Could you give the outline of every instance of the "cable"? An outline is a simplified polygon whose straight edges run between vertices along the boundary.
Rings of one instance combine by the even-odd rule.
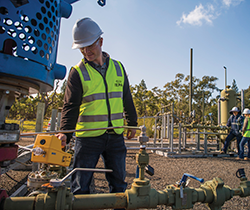
[[[5,173],[7,177],[8,177],[14,181],[18,183],[20,182],[18,181],[13,178],[6,172],[7,173]]]

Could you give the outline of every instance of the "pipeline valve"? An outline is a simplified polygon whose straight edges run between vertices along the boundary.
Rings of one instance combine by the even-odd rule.
[[[240,179],[242,179],[246,178],[244,168],[241,168],[237,170],[236,173],[236,177]]]
[[[189,177],[192,178],[202,183],[204,182],[204,179],[203,178],[199,178],[190,174],[186,173],[184,173],[181,179],[177,184],[180,188],[180,198],[183,198],[183,187],[185,188],[187,186],[189,182],[190,181],[186,179]]]
[[[56,136],[52,135],[44,135],[40,134],[39,136],[38,134],[34,144],[34,148],[32,150],[31,161],[34,162],[49,164],[62,166],[67,167],[70,165],[72,155],[63,151],[62,152],[61,144],[61,140],[59,140]]]
[[[145,169],[147,174],[150,174],[148,175],[153,176],[154,174],[154,168],[152,166],[148,165],[145,167]]]

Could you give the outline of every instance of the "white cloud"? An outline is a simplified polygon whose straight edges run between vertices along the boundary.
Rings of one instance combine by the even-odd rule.
[[[178,23],[176,24],[180,26],[181,23],[193,25],[197,25],[200,26],[205,22],[209,24],[210,24],[214,23],[211,21],[217,17],[217,15],[215,15],[214,10],[215,10],[213,5],[211,4],[207,5],[206,9],[201,3],[199,6],[195,6],[195,9],[188,14],[189,15],[183,14],[179,21],[175,22]],[[225,1],[227,0],[223,0]]]
[[[232,6],[230,5],[235,6],[239,4],[243,1],[245,0],[222,0],[222,3],[228,7]]]
[[[223,9],[225,9],[225,5],[227,9],[231,6],[237,6],[237,5],[246,0],[221,0],[221,3],[223,7],[221,8],[220,7],[216,9],[214,7],[212,4],[207,4],[207,6],[205,8],[201,3],[199,6],[195,6],[195,9],[192,11],[187,15],[183,13],[182,17],[175,23],[180,26],[182,24],[188,24],[192,25],[201,26],[204,22],[212,25],[213,24],[213,20],[217,18],[220,14],[222,8]],[[220,12],[215,10],[218,10],[219,8]]]

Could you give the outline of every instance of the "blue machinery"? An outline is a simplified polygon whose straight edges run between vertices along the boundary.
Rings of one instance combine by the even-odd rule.
[[[0,93],[0,129],[3,127],[5,118],[15,98],[18,97],[38,92],[47,92],[53,89],[55,79],[63,79],[66,74],[66,67],[56,63],[61,17],[67,18],[71,15],[72,9],[71,4],[79,0],[1,0],[0,7]],[[98,0],[99,6],[104,6],[106,2],[105,0]]]
[[[12,160],[16,158],[17,145],[11,145],[19,140],[19,126],[6,124],[5,119],[12,104],[17,97],[37,92],[46,92],[52,90],[55,79],[64,79],[66,72],[65,66],[56,63],[61,17],[68,18],[72,12],[72,8],[71,4],[78,0],[1,0],[0,7],[0,107],[0,145],[5,145],[5,147],[0,147],[0,153],[9,150],[5,155],[0,155],[0,161]],[[217,178],[202,184],[200,188],[190,188],[186,186],[186,178],[190,177],[202,182],[204,181],[188,174],[184,174],[183,178],[178,184],[170,185],[163,191],[157,191],[152,189],[148,179],[144,178],[144,172],[145,168],[148,164],[148,155],[143,147],[142,147],[136,157],[139,170],[138,178],[134,179],[132,188],[123,193],[95,195],[72,195],[64,185],[58,187],[51,185],[47,185],[47,194],[40,194],[35,197],[7,198],[5,191],[0,191],[0,209],[18,209],[21,205],[23,209],[78,209],[121,208],[133,209],[140,208],[156,208],[157,205],[169,205],[176,209],[184,209],[191,208],[195,202],[199,202],[208,203],[209,208],[214,209],[220,209],[224,202],[236,195],[243,197],[250,195],[250,184],[245,175],[243,169],[239,169],[237,174],[241,181],[239,188],[232,189],[225,185],[221,179]],[[105,0],[98,0],[99,6],[104,6],[106,2]],[[141,136],[139,142],[145,142],[146,136]],[[6,137],[8,132],[10,135]]]

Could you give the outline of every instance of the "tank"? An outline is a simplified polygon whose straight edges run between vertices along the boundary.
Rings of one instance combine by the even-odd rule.
[[[227,122],[230,115],[229,113],[231,109],[235,106],[236,106],[237,95],[235,91],[236,90],[230,89],[230,86],[226,86],[226,89],[222,90],[221,93],[221,98],[223,98],[226,100],[222,100],[221,103],[221,123],[222,125],[226,125]]]

